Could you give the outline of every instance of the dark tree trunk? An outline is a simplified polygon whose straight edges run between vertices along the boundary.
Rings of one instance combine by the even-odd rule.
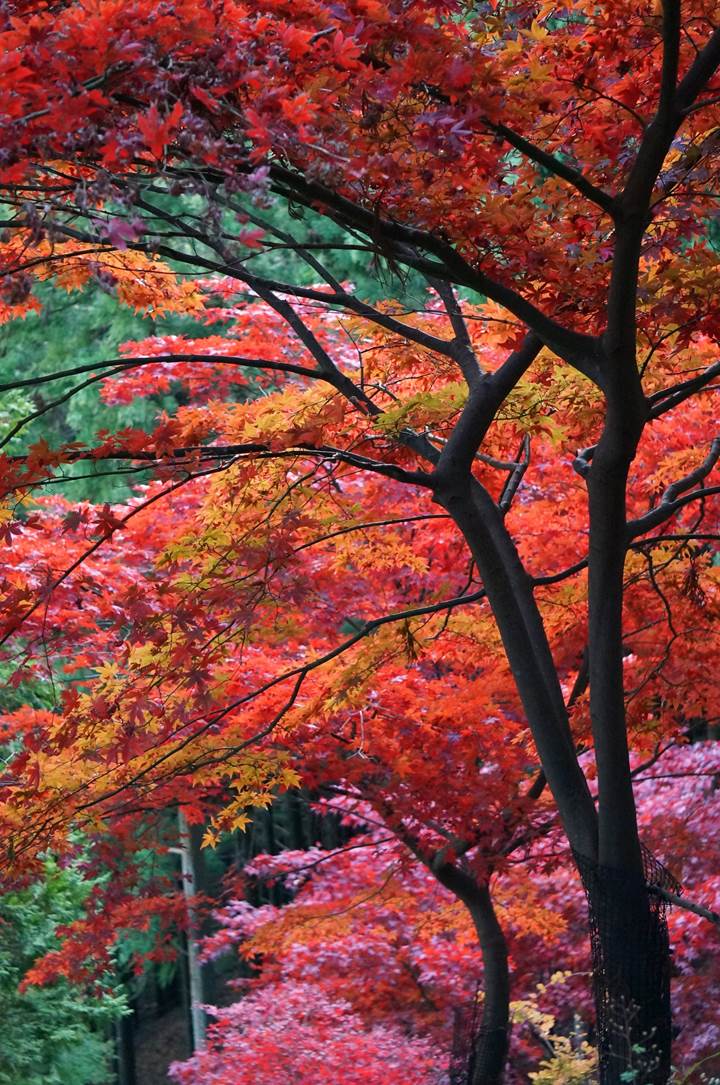
[[[479,570],[536,747],[568,839],[577,851],[589,857],[597,855],[597,816],[588,785],[579,763],[561,687],[544,625],[534,597],[532,581],[523,565],[514,542],[506,529],[501,513],[487,491],[473,479],[451,477],[446,487],[438,487],[434,498],[451,516],[463,534]]]
[[[507,943],[494,909],[488,885],[479,883],[470,874],[451,864],[445,864],[434,872],[439,881],[463,902],[471,915],[482,953],[483,963],[482,1003],[479,1020],[465,1023],[465,1036],[459,1037],[461,1050],[452,1077],[453,1085],[498,1085],[503,1082],[508,1052],[510,1029],[509,1016],[510,988]]]
[[[592,864],[575,857],[587,893],[590,917],[601,1085],[620,1085],[625,1082],[664,1085],[669,1079],[671,1063],[670,951],[663,905],[648,893],[648,882],[665,881],[663,869],[645,855],[639,838],[628,746],[623,664],[625,649],[623,623],[624,566],[627,549],[626,492],[628,472],[648,413],[634,358],[634,318],[617,323],[631,332],[617,336],[617,352],[611,339],[607,339],[607,410],[604,427],[588,476],[590,527],[589,572],[589,643],[590,711],[598,780],[598,861]],[[622,298],[615,307],[628,306]]]
[[[664,916],[648,893],[635,816],[625,728],[622,676],[622,633],[621,620],[624,516],[613,540],[601,535],[600,560],[596,561],[591,608],[591,703],[601,788],[598,820],[576,755],[546,635],[533,598],[532,588],[495,506],[475,484],[461,494],[439,497],[466,537],[481,572],[536,743],[588,897],[593,940],[593,963],[602,1085],[621,1085],[623,1074],[637,1070],[637,1085],[666,1085],[670,1066],[669,951]],[[598,503],[602,506],[612,497],[621,513],[625,511],[617,496],[606,492]]]
[[[115,1070],[117,1085],[136,1085],[135,1038],[134,1020],[135,1016],[134,1012],[116,1019],[114,1026]]]
[[[652,869],[652,860],[647,859],[645,877],[639,878],[631,872],[591,864],[576,856],[588,899],[601,1085],[622,1085],[629,1082],[645,1085],[665,1085],[670,1075],[671,1059],[670,952],[664,905],[660,898],[648,893],[647,883],[669,883],[666,873],[657,865],[657,871]]]
[[[479,1033],[474,1044],[469,1085],[499,1085],[503,1080],[509,1045],[509,1008],[510,988],[507,947],[505,938],[493,908],[488,887],[481,885],[474,900],[466,902],[477,931],[483,957],[483,1005]]]

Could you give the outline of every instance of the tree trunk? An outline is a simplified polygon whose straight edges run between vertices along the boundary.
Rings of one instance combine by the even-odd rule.
[[[544,626],[533,593],[533,586],[499,510],[486,490],[473,479],[465,478],[438,490],[434,498],[452,517],[464,536],[479,570],[544,772],[556,803],[565,832],[574,850],[589,858],[597,857],[597,815],[587,782],[578,761],[562,691]]]
[[[197,856],[199,851],[199,841],[197,827],[188,825],[182,810],[178,810],[178,825],[179,845],[178,850],[181,861],[182,886],[186,902],[188,927],[186,939],[189,1029],[193,1053],[201,1050],[205,1047],[206,1018],[203,1006],[207,999],[207,993],[204,981],[203,971],[199,958],[198,943],[199,929],[196,912],[192,902],[192,897],[200,891]]]
[[[576,856],[588,899],[601,1085],[666,1085],[671,1069],[670,953],[664,902],[647,892],[647,882],[660,883],[667,882],[666,872],[649,870],[639,879],[635,873],[588,863]]]
[[[664,917],[654,897],[648,896],[634,812],[622,697],[622,638],[618,634],[622,595],[622,563],[617,540],[604,553],[601,567],[615,563],[600,592],[595,581],[595,599],[606,593],[613,577],[614,597],[591,609],[591,700],[595,709],[594,730],[602,771],[600,809],[601,842],[598,849],[598,822],[574,748],[546,635],[533,598],[532,587],[498,511],[481,487],[474,485],[463,493],[437,497],[461,528],[475,558],[501,634],[538,751],[586,889],[590,914],[602,1085],[665,1085],[670,1066],[669,951]],[[601,620],[609,604],[614,611],[612,623]],[[636,1078],[621,1077],[637,1070]],[[607,688],[612,669],[612,690]]]
[[[598,864],[575,858],[587,892],[590,915],[601,1084],[639,1083],[646,1085],[666,1085],[671,1067],[670,952],[663,904],[648,893],[648,883],[666,883],[668,874],[643,851],[639,836],[629,756],[623,666],[625,649],[623,623],[624,567],[627,548],[626,495],[628,473],[647,414],[647,407],[638,380],[633,340],[616,354],[608,353],[608,404],[604,427],[588,476],[590,527],[589,570],[589,648],[590,712],[598,780]]]
[[[494,910],[488,885],[479,883],[471,875],[452,864],[445,864],[434,872],[439,881],[463,902],[471,915],[478,937],[483,959],[482,1009],[477,1025],[474,1018],[467,1022],[460,1037],[460,1050],[450,1078],[454,1085],[502,1085],[508,1052],[510,1028],[509,1019],[510,985],[507,942]]]
[[[135,1057],[134,1012],[118,1018],[114,1024],[114,1038],[115,1072],[117,1085],[137,1085]]]

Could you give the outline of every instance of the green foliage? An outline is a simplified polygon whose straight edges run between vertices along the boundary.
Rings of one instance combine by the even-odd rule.
[[[322,272],[307,259],[313,259],[338,281],[351,284],[358,295],[371,303],[388,298],[407,301],[414,307],[423,307],[428,285],[419,273],[390,263],[374,243],[348,231],[327,217],[284,199],[239,194],[226,200],[221,211],[218,206],[216,192],[210,201],[197,194],[171,195],[168,191],[160,192],[157,183],[151,201],[155,208],[183,220],[202,235],[208,224],[221,229],[235,264],[243,264],[248,271],[276,280],[291,281],[299,286],[322,283]],[[188,255],[199,252],[211,261],[219,259],[216,250],[208,243],[205,251],[194,231],[191,237],[172,237],[173,252]],[[131,215],[134,222],[143,221],[150,237],[156,228],[164,239],[165,224],[149,211],[133,207]],[[258,230],[266,230],[261,246],[233,244],[232,238]],[[181,259],[168,258],[169,265],[179,272],[187,274],[188,264]]]
[[[57,925],[71,922],[80,915],[90,884],[75,866],[59,867],[53,860],[46,860],[45,878],[26,889],[7,894],[0,898],[0,1018],[3,1032],[0,1050],[0,1085],[101,1085],[110,1079],[109,1067],[110,1045],[104,1036],[110,1023],[125,1011],[124,996],[114,993],[86,992],[64,981],[42,988],[32,987],[20,994],[18,987],[26,970],[39,957],[56,946],[55,929]]]
[[[15,687],[8,681],[16,668],[14,662],[0,662],[0,713],[11,713],[25,705],[29,705],[34,708],[52,709],[57,698],[57,691],[53,690],[51,682],[38,680],[24,681]],[[3,748],[3,724],[0,718],[0,754]],[[66,680],[64,674],[58,674],[57,681]]]
[[[417,272],[390,266],[383,257],[367,251],[368,242],[355,237],[330,220],[300,207],[289,206],[278,200],[267,209],[257,212],[263,221],[300,243],[339,281],[351,283],[356,293],[365,300],[374,303],[387,297],[407,301],[412,308],[424,307],[428,284]],[[321,282],[321,276],[290,247],[280,238],[273,238],[269,231],[262,250],[248,258],[248,267],[272,279],[288,280],[288,267],[292,267],[292,281],[302,286]]]
[[[118,357],[118,345],[130,339],[140,339],[153,334],[178,334],[188,329],[188,320],[175,316],[155,320],[138,314],[95,285],[71,294],[49,283],[39,283],[34,291],[42,305],[42,310],[0,327],[0,385]],[[0,413],[0,440],[5,440],[17,422],[39,411],[37,418],[29,420],[3,450],[16,455],[43,438],[52,448],[73,440],[92,445],[99,429],[116,430],[121,416],[123,426],[151,429],[160,410],[177,406],[172,396],[157,396],[139,400],[120,409],[102,402],[98,382],[79,388],[92,374],[84,374],[2,393]],[[91,475],[79,483],[67,483],[62,487],[75,498],[100,502],[125,500],[137,475],[127,482],[122,475],[106,477],[105,473],[93,477],[93,466],[86,467],[81,471],[68,470],[68,475]],[[193,335],[202,334],[195,323],[191,323]]]

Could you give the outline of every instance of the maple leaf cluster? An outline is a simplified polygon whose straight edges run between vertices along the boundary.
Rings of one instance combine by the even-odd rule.
[[[177,155],[204,165],[232,190],[261,191],[269,185],[312,204],[333,193],[338,215],[348,199],[421,230],[442,226],[441,257],[454,242],[479,290],[487,278],[502,290],[523,283],[526,299],[552,312],[572,314],[577,330],[597,331],[612,264],[611,190],[627,175],[659,92],[663,25],[655,4],[613,0],[598,8],[581,0],[556,10],[553,4],[484,5],[462,19],[452,15],[453,3],[354,0],[339,6],[315,0],[289,5],[282,0],[246,5],[176,3],[160,15],[149,0],[124,5],[108,0],[91,6],[72,4],[39,10],[18,1],[8,6],[2,40],[5,85],[2,132],[5,183],[48,186],[61,206],[79,206],[106,245],[131,254],[146,227],[140,219],[109,218],[100,205],[122,176],[149,180]],[[720,107],[710,85],[705,109],[691,109],[657,180],[658,211],[649,227],[639,286],[640,297],[653,300],[639,320],[651,334],[681,313],[710,334],[717,331],[713,309],[704,304],[711,291],[716,264],[699,239],[698,224],[713,214],[715,169],[712,158]],[[696,36],[713,21],[713,0],[685,2],[679,64],[684,70],[695,56]],[[65,226],[43,213],[30,231],[45,233],[54,250]],[[250,247],[262,244],[263,230],[250,227],[237,240]],[[682,244],[687,266],[679,282],[673,255]],[[284,161],[306,178],[299,193]],[[89,240],[75,225],[68,236]],[[182,188],[182,170],[173,182]]]

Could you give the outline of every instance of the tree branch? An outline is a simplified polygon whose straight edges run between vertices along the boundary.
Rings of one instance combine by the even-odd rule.
[[[712,442],[710,450],[704,461],[692,472],[668,486],[658,506],[644,515],[627,523],[627,538],[632,539],[662,524],[687,503],[720,491],[720,487],[704,487],[691,493],[685,493],[706,478],[711,472],[720,458],[720,437],[716,437]]]
[[[318,203],[333,211],[341,225],[351,225],[373,239],[381,236],[399,262],[475,290],[502,305],[536,333],[548,347],[594,382],[600,384],[600,371],[596,361],[598,345],[596,338],[567,328],[545,314],[514,289],[498,282],[466,262],[448,242],[430,233],[384,218],[325,187],[317,181],[310,181],[286,167],[274,165],[269,168],[278,193],[317,211]],[[412,253],[424,251],[439,259],[440,264],[429,269],[413,258]]]
[[[436,292],[442,301],[450,322],[455,337],[453,341],[454,357],[470,389],[477,388],[482,381],[482,372],[460,307],[451,284],[445,281],[429,277],[428,281],[430,285]]]
[[[720,26],[714,31],[704,48],[699,52],[692,66],[680,82],[677,89],[676,100],[677,109],[682,113],[688,110],[694,103],[720,66]]]
[[[703,500],[710,496],[714,496],[720,493],[720,485],[710,487],[703,487],[683,496],[676,501],[666,510],[664,515],[658,515],[656,520],[654,514],[662,510],[656,509],[637,520],[628,522],[628,535],[632,538],[662,523],[679,510],[694,501]],[[642,540],[646,542],[651,540]]]
[[[716,362],[696,377],[690,378],[675,385],[654,393],[647,398],[651,406],[650,419],[654,420],[686,400],[696,392],[704,388],[720,375],[720,362]]]
[[[323,378],[321,370],[294,364],[241,356],[186,353],[140,357],[108,359],[49,373],[0,384],[0,392],[38,386],[43,384],[86,373],[94,373],[99,369],[111,369],[113,374],[100,374],[97,379],[101,380],[117,373],[155,364],[191,363],[234,366],[239,368],[264,369],[314,378]]]
[[[498,502],[499,507],[503,514],[507,513],[511,505],[515,495],[530,464],[530,438],[527,433],[522,439],[520,449],[518,453],[518,461],[508,477]]]
[[[581,171],[569,165],[554,155],[543,150],[503,124],[484,121],[490,129],[525,156],[554,175],[566,181],[585,197],[613,217],[616,210],[615,199],[588,180]]]
[[[438,485],[442,485],[452,478],[467,474],[482,442],[495,417],[498,408],[527,370],[537,356],[542,346],[540,338],[530,331],[525,337],[520,347],[509,355],[505,362],[494,373],[484,376],[480,382],[471,388],[469,397],[451,434],[444,446],[433,474]]]
[[[699,904],[692,902],[677,894],[669,891],[662,887],[657,885],[652,884],[648,886],[648,892],[659,897],[668,903],[674,906],[687,911],[707,920],[720,928],[720,914]]]

